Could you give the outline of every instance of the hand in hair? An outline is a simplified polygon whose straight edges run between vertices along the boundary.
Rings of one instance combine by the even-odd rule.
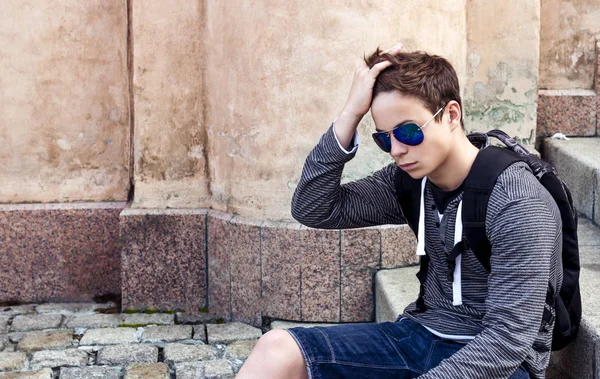
[[[359,122],[368,111],[371,105],[373,89],[376,79],[380,72],[391,65],[392,63],[386,60],[378,63],[370,68],[363,60],[356,68],[351,88],[346,103],[335,124],[334,130],[339,141],[342,146],[348,146],[353,137]],[[384,52],[393,55],[398,53],[403,47],[399,44]]]

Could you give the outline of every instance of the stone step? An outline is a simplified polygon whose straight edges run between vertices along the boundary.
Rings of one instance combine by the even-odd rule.
[[[582,325],[577,340],[566,348],[558,352],[553,352],[550,366],[547,373],[549,379],[568,378],[577,379],[581,378],[600,379],[600,298],[596,292],[600,285],[600,228],[584,217],[580,217],[578,231],[581,267],[580,286],[583,304]],[[375,281],[376,301],[376,322],[394,321],[407,305],[416,300],[419,289],[419,283],[416,277],[418,266],[407,267],[380,271],[376,275]]]
[[[376,299],[376,323],[385,322],[387,321],[394,322],[397,318],[409,304],[417,299],[419,291],[419,282],[415,275],[419,271],[419,266],[410,266],[408,267],[379,271],[376,275],[375,293]]]
[[[574,204],[577,210],[596,223],[600,225],[600,137],[595,137],[591,138],[572,138],[565,140],[546,139],[543,143],[542,156],[546,159],[554,164],[560,176],[569,188],[573,196]]]

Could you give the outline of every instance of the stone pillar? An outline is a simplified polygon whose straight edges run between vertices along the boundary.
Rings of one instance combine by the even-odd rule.
[[[597,101],[596,106],[596,135],[598,135],[600,131],[600,118],[598,115],[600,111],[600,40],[596,42],[595,58],[596,62],[594,76],[594,89],[596,93],[596,97]]]
[[[510,0],[502,2],[479,0],[467,0],[467,79],[464,91],[466,113],[465,126],[470,131],[486,131],[493,128],[500,128],[526,144],[532,144],[535,138],[536,120],[536,106],[539,64],[540,28],[540,0]]]
[[[120,291],[119,213],[125,206],[129,190],[130,156],[129,96],[127,72],[127,2],[115,0],[88,2],[69,0],[50,2],[40,0],[22,1],[7,0],[2,2],[0,17],[0,201],[0,207],[0,302],[77,301],[90,301],[97,296],[111,294],[114,298]],[[47,204],[14,204],[10,203],[51,203]]]

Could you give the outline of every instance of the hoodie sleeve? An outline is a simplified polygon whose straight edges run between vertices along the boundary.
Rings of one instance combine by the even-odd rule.
[[[355,156],[356,148],[348,152],[339,145],[332,126],[321,138],[319,143],[311,152],[305,162],[302,175],[292,200],[292,216],[301,223],[310,227],[326,229],[332,229],[355,228],[386,224],[400,224],[404,222],[396,196],[394,181],[396,166],[391,164],[363,179],[342,185],[341,178],[345,164]]]

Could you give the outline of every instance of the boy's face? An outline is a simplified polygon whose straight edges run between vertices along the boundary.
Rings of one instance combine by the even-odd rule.
[[[412,178],[418,179],[428,176],[442,166],[452,147],[451,127],[445,121],[449,120],[447,112],[448,108],[439,113],[443,116],[441,121],[431,120],[422,130],[425,138],[419,145],[413,146],[404,144],[395,139],[391,133],[391,149],[390,154],[398,166],[409,174]],[[389,131],[399,125],[410,122],[423,126],[433,115],[418,99],[393,91],[380,93],[372,100],[371,113],[378,131]]]

